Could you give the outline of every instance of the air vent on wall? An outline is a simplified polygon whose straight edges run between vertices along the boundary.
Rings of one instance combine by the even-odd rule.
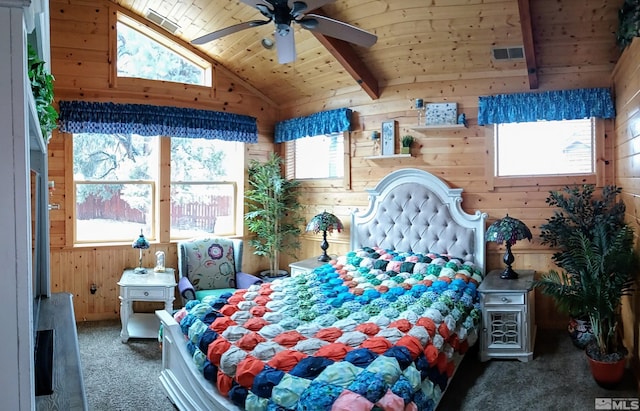
[[[524,53],[523,46],[514,47],[492,48],[492,55],[495,60],[518,60],[524,58]]]
[[[176,23],[171,21],[157,12],[151,9],[148,9],[146,16],[149,20],[162,27],[166,30],[173,34],[175,34],[179,30],[180,26]]]

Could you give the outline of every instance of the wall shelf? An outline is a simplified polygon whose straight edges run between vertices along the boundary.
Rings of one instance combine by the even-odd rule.
[[[394,154],[390,155],[381,155],[369,156],[363,157],[367,160],[372,160],[372,161],[385,159],[400,158],[408,158],[412,157],[411,154]]]
[[[442,130],[459,129],[466,128],[464,124],[450,124],[448,125],[433,125],[415,126],[411,127],[411,129],[416,131],[435,130]]]

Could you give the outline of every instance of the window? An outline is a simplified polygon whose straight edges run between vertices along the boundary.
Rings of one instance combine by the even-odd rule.
[[[141,229],[149,240],[158,240],[157,230],[168,231],[171,239],[185,238],[204,234],[231,235],[236,234],[237,195],[239,182],[243,179],[243,152],[241,143],[201,139],[171,138],[168,144],[161,144],[164,138],[117,134],[73,134],[73,147],[75,202],[75,243],[90,243],[131,241]],[[164,174],[170,182],[170,188],[164,196],[170,198],[170,206],[166,220],[160,214],[161,182]],[[170,166],[160,167],[160,159],[167,157],[161,153],[165,147],[169,152]],[[162,221],[168,221],[169,227],[164,227]]]
[[[237,160],[242,158],[243,151],[240,143],[233,142],[183,138],[171,138],[171,239],[186,238],[209,233],[220,235],[235,234],[236,223],[235,219],[237,202],[237,181],[243,178],[243,162]]]
[[[150,138],[133,135],[113,134],[75,134],[73,140],[73,165],[75,189],[75,242],[125,241],[129,240],[142,229],[149,239],[156,239],[154,227],[155,213],[154,201],[157,191],[158,169],[158,138]]]
[[[345,173],[344,154],[344,133],[333,133],[333,134],[314,136],[297,139],[287,143],[287,159],[288,169],[293,171],[288,177],[298,179],[312,179],[343,178]]]
[[[123,15],[119,15],[117,25],[117,77],[131,77],[154,80],[160,80],[207,86],[211,85],[211,64],[198,57],[189,51],[168,40],[156,32]]]
[[[550,175],[595,174],[595,119],[584,119],[582,120],[546,121],[500,124],[495,126],[495,162],[494,175],[500,177],[539,176]]]

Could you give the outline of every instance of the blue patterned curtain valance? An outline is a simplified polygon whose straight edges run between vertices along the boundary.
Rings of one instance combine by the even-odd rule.
[[[352,111],[346,108],[320,112],[308,116],[295,118],[278,122],[275,127],[275,135],[274,139],[276,143],[280,143],[293,140],[304,137],[321,135],[345,131],[349,131],[351,126],[351,117]]]
[[[505,94],[490,96],[479,96],[478,125],[522,122],[532,122],[540,120],[570,120],[594,117],[601,118],[615,118],[615,109],[610,89],[604,88],[592,88],[590,89],[583,89],[551,91],[536,93],[527,93]]]
[[[74,101],[60,101],[60,131],[74,133],[111,133],[134,134],[145,136],[153,136],[157,135],[175,137],[215,139],[248,143],[257,143],[257,123],[255,118],[248,116],[229,113],[195,109],[146,105]]]

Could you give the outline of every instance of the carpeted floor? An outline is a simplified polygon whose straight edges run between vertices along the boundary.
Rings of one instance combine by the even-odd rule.
[[[471,411],[484,410],[500,411],[535,410],[595,410],[595,398],[640,398],[632,373],[628,370],[622,384],[613,390],[604,390],[593,381],[583,352],[573,346],[565,332],[538,332],[534,360],[527,363],[508,360],[495,360],[479,363],[475,346],[466,356],[441,402],[438,410],[447,411],[467,410]],[[124,345],[119,338],[120,326],[119,320],[78,323],[78,333],[85,386],[90,411],[122,411],[127,410],[172,411],[176,409],[166,396],[158,378],[161,365],[161,353],[158,342],[154,340],[131,339]]]

